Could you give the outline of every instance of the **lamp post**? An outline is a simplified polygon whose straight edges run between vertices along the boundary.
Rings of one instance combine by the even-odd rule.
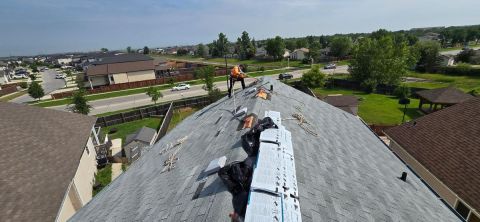
[[[407,105],[410,104],[410,99],[406,98],[403,98],[399,99],[399,104],[404,105],[403,113],[402,122],[403,124],[405,121],[405,117],[406,113]]]

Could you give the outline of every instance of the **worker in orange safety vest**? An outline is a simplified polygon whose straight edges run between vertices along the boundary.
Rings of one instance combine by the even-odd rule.
[[[240,81],[242,86],[242,89],[245,89],[245,83],[244,79],[247,75],[241,70],[244,68],[243,65],[237,65],[239,66],[235,66],[232,68],[229,80],[229,86],[228,90],[229,98],[231,97],[231,94],[235,81]]]

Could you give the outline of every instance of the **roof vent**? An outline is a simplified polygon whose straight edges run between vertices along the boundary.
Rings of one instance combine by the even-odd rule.
[[[237,109],[238,110],[235,114],[234,116],[237,117],[242,116],[247,113],[248,109],[249,108],[245,107],[239,110]]]
[[[227,159],[225,156],[222,156],[222,157],[212,160],[204,171],[206,175],[209,175],[217,172],[219,169],[224,167]]]
[[[399,179],[405,182],[407,177],[407,173],[405,172],[404,171]]]

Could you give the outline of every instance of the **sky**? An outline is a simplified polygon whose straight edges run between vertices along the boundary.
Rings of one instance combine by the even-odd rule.
[[[224,32],[231,41],[235,41],[242,31],[246,31],[256,39],[272,38],[278,35],[285,37],[299,37],[303,36],[342,33],[369,32],[384,28],[390,30],[400,30],[421,27],[467,25],[480,24],[479,0],[350,0],[182,0],[4,0],[0,0],[0,56],[16,56],[81,51],[94,51],[104,47],[110,49],[124,49],[128,46],[139,48],[144,46],[159,47],[204,43],[208,43],[217,38],[219,32]]]

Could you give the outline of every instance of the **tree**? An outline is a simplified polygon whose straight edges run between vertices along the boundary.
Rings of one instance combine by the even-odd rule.
[[[440,64],[440,49],[441,47],[439,42],[435,41],[423,41],[421,42],[417,42],[413,48],[414,52],[419,59],[416,65],[416,69],[420,71],[433,72],[434,72],[439,68]]]
[[[100,51],[103,52],[107,52],[110,51],[106,48],[101,48]]]
[[[28,88],[28,93],[32,98],[40,100],[45,94],[44,95],[44,91],[41,85],[37,82],[33,81]]]
[[[143,50],[143,54],[149,54],[150,52],[149,48],[146,46],[144,46]]]
[[[133,52],[131,47],[129,45],[126,49],[127,53],[132,53]]]
[[[198,56],[204,58],[207,56],[207,52],[205,46],[206,45],[200,44],[197,47],[197,49],[195,53],[197,57]]]
[[[67,70],[65,71],[64,71],[67,77],[71,77],[72,75],[72,71],[71,70]]]
[[[476,54],[474,50],[472,49],[464,49],[466,50],[462,50],[459,54],[458,53],[455,59],[457,62],[468,63],[473,63],[472,60],[472,59]]]
[[[199,76],[203,79],[204,83],[205,83],[204,88],[206,91],[210,91],[214,89],[214,78],[215,68],[212,66],[205,66],[207,67],[203,67],[196,70],[194,71],[198,74],[196,75]]]
[[[87,98],[86,100],[85,95],[86,91],[83,89],[81,89],[73,93],[71,105],[73,105],[70,109],[73,111],[71,112],[87,115],[89,114],[92,107],[87,103]]]
[[[310,47],[315,43],[313,42],[317,42],[316,41],[314,36],[308,36],[307,35],[306,40],[308,44],[308,47]]]
[[[325,74],[323,74],[320,70],[320,69],[319,65],[314,65],[308,72],[304,73],[301,79],[302,84],[308,87],[314,88],[323,86],[325,82]]]
[[[182,48],[177,50],[177,55],[179,56],[183,56],[188,54],[190,52],[186,49]]]
[[[30,74],[29,77],[33,82],[34,80],[35,82],[36,78],[35,74]]]
[[[163,95],[157,88],[153,87],[149,87],[147,90],[146,95],[148,95],[155,104],[158,100],[158,99],[163,97]]]
[[[296,41],[290,40],[288,41],[286,41],[285,44],[286,48],[291,51],[294,51],[296,48]]]
[[[296,48],[306,48],[308,43],[307,44],[307,40],[303,38],[299,38],[301,39],[297,39],[296,42]]]
[[[321,44],[321,48],[326,48],[328,45],[328,40],[326,36],[322,35],[321,37],[320,35],[319,42]]]
[[[228,40],[225,34],[221,33],[220,32],[218,36],[218,40],[215,41],[215,47],[217,55],[217,56],[222,57],[224,57],[228,52]]]
[[[408,70],[416,61],[413,54],[405,41],[396,45],[391,35],[384,35],[377,38],[364,38],[360,40],[358,45],[354,49],[352,58],[349,70],[353,79],[361,83],[361,84],[368,93],[374,91],[379,84],[392,85],[399,85],[401,77],[405,76],[405,75]]]
[[[237,39],[236,48],[238,54],[241,60],[250,59],[255,56],[256,50],[256,49],[251,40],[247,32],[245,31],[243,31],[241,37]]]
[[[334,37],[330,43],[330,53],[332,56],[339,57],[343,57],[349,54],[352,48],[353,44],[351,38],[345,36],[342,36],[338,37]]]
[[[274,60],[277,60],[282,58],[284,53],[285,53],[285,44],[283,40],[280,36],[277,36],[273,39],[268,39],[266,44],[266,48],[265,48],[268,54],[274,58]]]
[[[318,61],[321,55],[320,51],[321,49],[321,44],[318,42],[313,42],[310,46],[308,54],[310,58],[305,58],[308,59],[311,63],[311,59]]]

